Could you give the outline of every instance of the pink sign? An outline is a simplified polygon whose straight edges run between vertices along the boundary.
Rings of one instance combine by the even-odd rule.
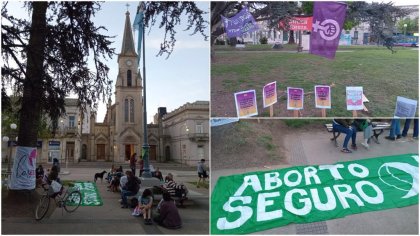
[[[277,103],[277,96],[276,81],[273,82],[268,84],[263,87],[263,102],[264,108],[268,107],[276,103]]]
[[[347,110],[363,110],[363,87],[346,87],[346,98]]]

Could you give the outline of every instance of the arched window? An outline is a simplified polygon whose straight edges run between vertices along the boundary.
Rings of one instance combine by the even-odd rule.
[[[129,108],[128,99],[125,99],[124,106],[124,118],[125,122],[128,122],[129,120],[129,115],[128,117],[129,113]]]
[[[134,101],[132,98],[130,101],[130,122],[133,122],[134,124]]]
[[[132,86],[132,81],[131,70],[127,70],[127,86],[130,87]]]

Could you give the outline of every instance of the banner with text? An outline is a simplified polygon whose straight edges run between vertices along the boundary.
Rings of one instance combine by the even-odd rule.
[[[103,203],[97,188],[96,184],[92,182],[77,182],[74,184],[74,188],[78,188],[80,191],[82,195],[82,199],[81,206],[99,206],[103,205]]]
[[[35,175],[37,151],[36,147],[28,147],[16,146],[16,152],[15,156],[13,160],[13,167],[9,184],[9,188],[15,190],[32,190],[36,188],[35,183],[36,175]]]
[[[417,107],[417,101],[415,100],[410,99],[398,96],[397,97],[396,107],[395,110],[394,115],[395,117],[404,118],[411,118],[415,117],[415,115]]]
[[[312,29],[312,21],[313,17],[292,17],[289,22],[289,28],[287,28],[285,27],[285,23],[282,21],[279,22],[279,28],[285,30],[292,30],[297,31],[302,30],[311,31]]]
[[[316,85],[315,88],[315,102],[316,108],[325,108],[330,109],[331,107],[331,90],[330,86]]]
[[[256,91],[254,90],[249,90],[240,92],[234,94],[237,113],[237,117],[247,117],[251,116],[258,115],[257,105],[256,96]]]
[[[363,110],[363,87],[346,87],[346,100],[347,110]]]
[[[288,93],[287,102],[287,109],[290,110],[299,110],[303,109],[304,99],[304,90],[301,88],[299,88],[287,87],[287,95]]]
[[[276,81],[273,82],[268,84],[263,87],[263,104],[264,108],[268,107],[276,103],[277,103],[277,92]]]
[[[338,218],[353,214],[381,210],[418,204],[419,181],[418,154],[405,154],[399,155],[373,158],[344,162],[328,165],[320,165],[300,166],[267,171],[253,172],[238,175],[222,176],[218,180],[211,197],[211,234],[242,234],[256,232],[286,225],[292,223],[306,223]]]
[[[244,7],[241,11],[234,16],[230,18],[225,18],[227,17],[222,16],[222,21],[224,25],[226,33],[229,38],[236,37],[241,37],[243,34],[253,32],[257,30],[258,30],[258,26],[254,18],[249,11],[247,7]]]
[[[343,3],[333,2],[321,2],[317,1],[319,2],[314,2],[313,13],[313,28],[310,37],[310,53],[325,57],[329,59],[334,59],[339,42],[341,33],[346,15],[346,11],[347,5]]]

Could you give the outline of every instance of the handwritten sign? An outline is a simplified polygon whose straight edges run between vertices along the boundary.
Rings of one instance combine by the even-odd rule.
[[[415,113],[417,108],[417,101],[415,100],[410,99],[398,96],[397,99],[395,111],[394,115],[397,117],[407,118],[411,118],[415,117]]]
[[[331,107],[331,90],[330,86],[316,85],[315,88],[315,102],[316,108],[326,108],[330,109]]]
[[[238,117],[248,117],[256,115],[258,115],[257,105],[256,98],[256,94],[255,90],[249,90],[240,92],[234,94],[235,99],[235,103]]]
[[[347,110],[363,110],[363,87],[346,87],[346,98]]]
[[[244,7],[239,13],[234,16],[230,18],[228,18],[221,16],[227,35],[229,38],[236,37],[240,37],[244,34],[250,32],[252,32],[258,30],[258,26],[254,18],[250,13],[248,9],[249,8]]]
[[[35,181],[36,177],[35,173],[36,165],[36,160],[37,152],[36,147],[25,147],[17,146],[15,159],[14,157],[13,162],[13,167],[11,177],[9,184],[9,188],[15,190],[30,190],[35,189]]]
[[[298,88],[288,87],[287,90],[288,95],[287,104],[287,109],[290,110],[299,110],[303,109],[304,97],[304,91],[302,88]]]
[[[263,102],[264,108],[268,107],[276,103],[277,103],[277,94],[276,81],[273,82],[268,84],[263,87]]]

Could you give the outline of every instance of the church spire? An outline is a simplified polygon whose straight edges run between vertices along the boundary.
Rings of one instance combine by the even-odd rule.
[[[126,15],[126,17],[124,30],[122,46],[121,51],[121,55],[133,55],[137,56],[134,45],[134,43],[131,25],[130,16],[130,14],[127,10]]]

